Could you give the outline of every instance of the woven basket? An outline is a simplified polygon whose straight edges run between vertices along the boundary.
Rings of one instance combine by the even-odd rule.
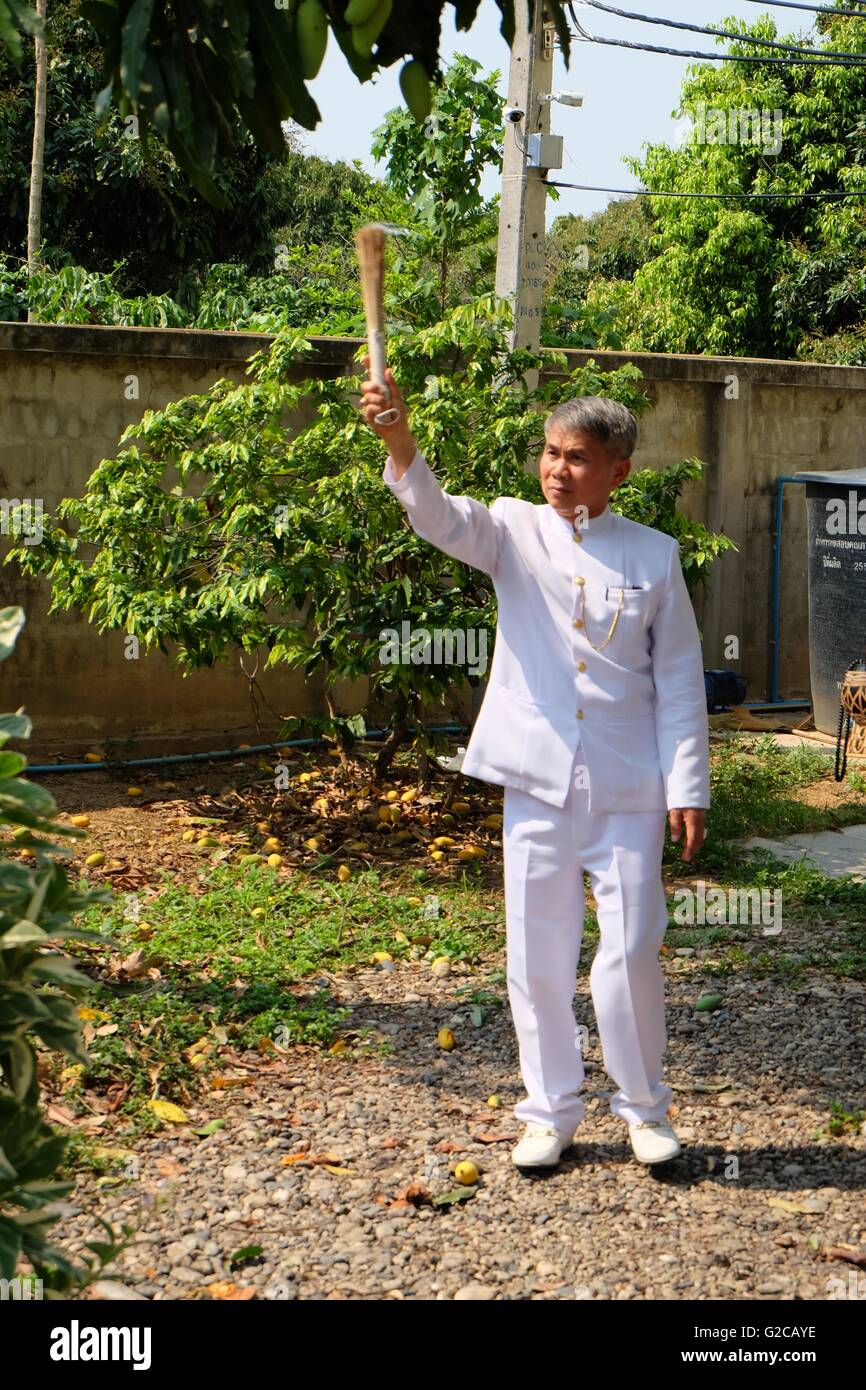
[[[840,700],[843,707],[851,717],[854,723],[861,727],[866,726],[866,671],[849,670],[844,677],[840,693]]]
[[[850,716],[853,723],[848,746],[848,751],[853,754],[866,754],[866,671],[848,670],[844,678],[840,692],[840,701],[843,708]]]

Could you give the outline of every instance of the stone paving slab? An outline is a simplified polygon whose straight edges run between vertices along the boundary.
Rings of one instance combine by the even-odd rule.
[[[764,848],[781,860],[792,862],[806,858],[830,878],[850,875],[860,881],[866,881],[866,825],[856,825],[837,831],[827,831],[792,835],[779,840],[762,837],[754,837],[742,842],[744,848]]]

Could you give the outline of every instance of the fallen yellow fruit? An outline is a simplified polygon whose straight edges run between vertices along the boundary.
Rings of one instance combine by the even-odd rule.
[[[501,1101],[499,1095],[493,1094],[487,1098],[487,1105],[492,1108],[501,1108]]]
[[[440,836],[435,838],[432,843],[438,848],[443,848],[455,846],[456,841],[452,838],[448,836]]]
[[[502,828],[503,824],[503,816],[499,814],[491,814],[483,819],[481,823],[485,828],[496,830]]]
[[[281,844],[278,838],[271,836],[265,840],[263,848],[271,852],[278,852],[281,848]]]
[[[373,953],[371,959],[374,963],[385,962],[393,962],[393,956],[388,951],[378,951]]]
[[[278,853],[270,853],[267,858],[267,863],[270,868],[277,869],[281,867],[283,863],[283,856]]]
[[[144,791],[139,787],[127,787],[127,795],[134,798],[142,796]]]
[[[390,802],[397,801],[399,798],[399,792],[395,790],[389,790],[385,795],[387,800]]]
[[[441,1049],[447,1051],[453,1050],[456,1042],[454,1034],[450,1028],[442,1027],[439,1031],[437,1037],[438,1044]]]
[[[183,832],[182,839],[185,842],[189,843],[196,839],[197,833],[194,829],[188,829]]]
[[[430,853],[430,857],[433,861],[438,863],[444,860],[446,856],[443,850],[433,849]]]
[[[320,841],[314,837],[304,841],[304,847],[312,851],[319,851],[321,847],[321,841]]]
[[[479,1180],[479,1170],[473,1161],[469,1160],[463,1160],[456,1165],[453,1171],[455,1177],[458,1182],[464,1185],[473,1185]]]
[[[422,901],[419,897],[415,896],[411,896],[406,899],[407,903],[413,906],[420,906]]]
[[[90,824],[90,819],[87,815],[81,814],[70,816],[70,823],[77,828],[87,828]]]
[[[485,857],[485,852],[483,848],[479,846],[466,846],[459,851],[457,856],[460,861],[470,861],[479,859]]]
[[[456,814],[465,814],[471,812],[471,807],[470,803],[463,801],[456,801],[452,803],[451,808]]]
[[[84,755],[84,761],[91,763],[97,763],[102,761],[100,754],[94,753],[88,753]]]
[[[347,865],[343,864],[339,866],[337,873],[338,880],[342,883],[347,882],[351,876],[351,868]]]
[[[97,867],[103,865],[106,860],[106,855],[100,850],[89,855],[85,860],[86,867]]]
[[[417,789],[409,789],[401,795],[400,800],[405,803],[410,803],[415,800],[418,795]]]
[[[262,820],[257,823],[256,828],[260,833],[267,834],[271,831],[272,827],[270,820]]]
[[[251,916],[257,919],[262,919],[266,917],[266,909],[260,906],[258,906],[251,909]]]

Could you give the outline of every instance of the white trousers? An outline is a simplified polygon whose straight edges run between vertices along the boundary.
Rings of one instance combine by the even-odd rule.
[[[512,1113],[522,1122],[535,1121],[571,1132],[583,1120],[585,1105],[579,1094],[585,1075],[573,1005],[584,920],[584,870],[588,873],[597,905],[600,943],[589,975],[605,1070],[619,1087],[609,1102],[612,1112],[629,1123],[664,1117],[673,1093],[661,1080],[666,1037],[663,976],[658,955],[668,921],[661,874],[666,812],[589,813],[588,791],[575,783],[584,755],[578,745],[568,798],[560,810],[517,788],[505,787],[503,836],[507,943],[507,983],[526,1095]]]

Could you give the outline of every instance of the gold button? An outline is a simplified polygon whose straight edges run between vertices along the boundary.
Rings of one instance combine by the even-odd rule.
[[[577,718],[581,721],[584,717],[584,713],[582,709],[581,709],[577,711]]]
[[[573,537],[574,541],[578,543],[582,543],[583,539],[582,535],[578,532],[574,530]]]
[[[584,672],[586,669],[586,662],[580,661],[577,666],[578,672]]]
[[[583,620],[574,620],[573,626],[577,629],[582,630],[584,626]]]
[[[578,586],[583,587],[585,584],[585,578],[582,576],[576,576],[574,581]]]

